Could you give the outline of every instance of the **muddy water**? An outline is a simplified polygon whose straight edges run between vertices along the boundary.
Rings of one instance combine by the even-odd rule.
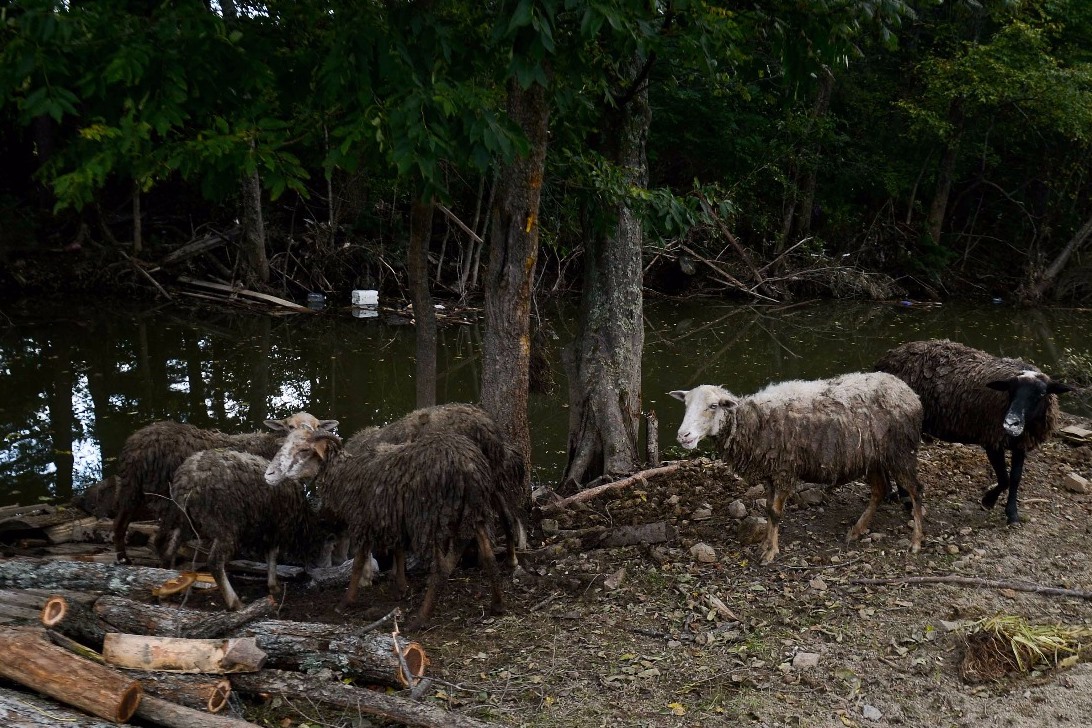
[[[117,305],[83,309],[6,311],[0,321],[0,504],[66,497],[111,472],[122,442],[133,430],[155,419],[171,418],[232,432],[258,428],[263,420],[301,409],[340,420],[342,435],[395,418],[414,407],[414,333],[412,327],[383,320],[352,318],[348,308],[283,317],[165,307],[137,310]],[[662,446],[672,446],[682,406],[664,393],[702,383],[720,383],[742,394],[781,379],[822,377],[868,367],[886,348],[911,339],[949,337],[997,354],[1027,357],[1050,373],[1070,351],[1092,353],[1092,311],[1015,309],[999,305],[912,306],[822,302],[774,309],[743,307],[710,302],[646,301],[646,343],[643,374],[645,407],[658,412]],[[532,395],[530,412],[537,480],[557,480],[564,466],[567,427],[566,384],[558,351],[574,335],[576,312],[572,301],[552,301],[538,309],[550,326],[549,350],[557,384],[551,393]],[[472,320],[439,331],[437,398],[439,402],[477,400],[480,375],[481,325]],[[1092,415],[1092,403],[1067,396],[1066,409]]]

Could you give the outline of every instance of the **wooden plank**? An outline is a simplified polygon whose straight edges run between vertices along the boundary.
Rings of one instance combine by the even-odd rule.
[[[316,313],[315,311],[290,301],[267,294],[239,287],[195,279],[185,276],[179,276],[178,281],[187,284],[211,289],[259,300],[299,312],[308,313]]]

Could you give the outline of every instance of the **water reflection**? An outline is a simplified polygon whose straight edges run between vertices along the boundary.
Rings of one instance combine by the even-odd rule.
[[[154,419],[171,418],[230,431],[260,428],[262,420],[303,408],[320,417],[340,419],[343,434],[396,418],[415,406],[415,364],[413,327],[390,325],[381,318],[355,319],[348,310],[329,309],[321,315],[276,317],[218,311],[191,312],[170,307],[145,312],[107,308],[16,316],[0,332],[0,415],[5,447],[0,452],[0,503],[31,502],[41,497],[65,497],[110,472],[125,436]],[[999,354],[1024,356],[1050,372],[1067,350],[1092,351],[1092,312],[1075,310],[1026,310],[992,306],[908,306],[824,302],[777,308],[751,308],[710,303],[649,300],[645,308],[644,407],[658,411],[661,444],[672,444],[681,410],[665,392],[702,383],[720,383],[741,394],[776,380],[821,377],[868,367],[885,349],[908,340],[944,336]],[[563,470],[568,422],[560,349],[575,336],[575,301],[559,300],[541,309],[553,332],[551,358],[559,383],[551,394],[531,394],[530,415],[537,480],[557,480]],[[436,397],[439,402],[477,400],[480,375],[480,323],[440,327],[436,344]],[[1090,403],[1063,397],[1064,408],[1092,415]]]

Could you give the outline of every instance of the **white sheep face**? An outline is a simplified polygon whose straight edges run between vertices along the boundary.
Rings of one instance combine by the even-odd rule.
[[[288,479],[305,480],[315,477],[321,469],[330,443],[328,434],[321,430],[315,431],[305,428],[291,431],[282,446],[270,461],[265,472],[265,481],[272,486],[276,486]]]
[[[678,443],[685,449],[694,449],[704,437],[716,435],[724,427],[728,412],[739,404],[739,399],[723,388],[715,385],[700,385],[690,390],[675,390],[668,394],[684,402],[686,406],[684,417],[677,434]]]

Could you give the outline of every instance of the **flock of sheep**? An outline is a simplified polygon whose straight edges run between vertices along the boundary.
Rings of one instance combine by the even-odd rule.
[[[352,573],[342,607],[356,601],[359,587],[374,577],[373,549],[392,553],[394,586],[406,593],[405,557],[408,551],[431,563],[427,586],[416,620],[428,621],[440,587],[472,542],[491,585],[491,611],[504,611],[501,579],[492,545],[495,536],[504,535],[509,566],[518,568],[516,550],[525,547],[531,510],[522,457],[483,409],[465,403],[419,409],[388,425],[368,428],[343,441],[333,430],[338,423],[301,412],[265,423],[274,432],[230,435],[167,421],[150,424],[128,437],[118,460],[114,541],[119,561],[128,561],[124,542],[129,523],[145,500],[162,521],[153,545],[164,565],[173,566],[181,542],[196,534],[209,549],[208,563],[229,610],[242,606],[225,573],[225,565],[242,547],[266,555],[269,591],[277,594],[276,563],[283,553],[309,564],[326,565],[353,556]],[[764,564],[777,557],[780,518],[786,501],[799,481],[835,485],[862,478],[872,487],[869,505],[847,535],[850,541],[862,536],[893,483],[913,515],[912,551],[919,551],[922,539],[922,491],[917,475],[917,453],[923,431],[939,439],[983,446],[999,480],[981,500],[989,508],[1007,490],[1007,521],[1017,522],[1017,492],[1025,455],[1048,438],[1058,419],[1057,395],[1071,390],[1023,361],[996,357],[946,339],[907,343],[884,354],[873,372],[847,374],[826,380],[781,382],[742,398],[711,384],[670,393],[687,404],[677,440],[689,450],[705,437],[715,438],[718,452],[744,479],[767,486],[767,522]],[[1005,450],[1013,451],[1011,469],[1006,463]]]

